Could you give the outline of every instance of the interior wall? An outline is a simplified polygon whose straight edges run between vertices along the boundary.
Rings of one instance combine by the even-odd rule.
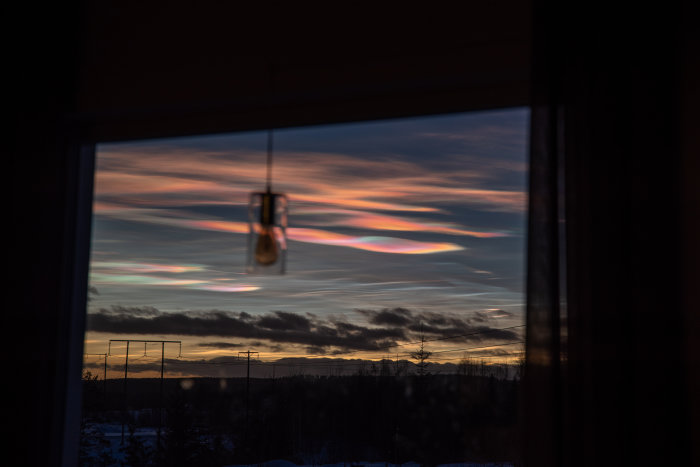
[[[527,105],[529,97],[530,25],[529,2],[510,1],[463,4],[460,9],[398,8],[390,5],[305,7],[298,5],[278,5],[275,9],[251,4],[227,3],[216,6],[158,2],[113,1],[88,3],[75,118],[85,126],[86,136],[96,140],[128,139],[230,131],[281,126],[302,125]]]

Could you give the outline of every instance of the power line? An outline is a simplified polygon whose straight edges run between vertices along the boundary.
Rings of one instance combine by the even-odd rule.
[[[277,365],[285,366],[308,365],[318,365],[322,362],[296,362],[285,363],[280,361],[281,359],[271,361],[251,360],[248,356],[247,360],[223,361],[210,361],[182,359],[172,360],[172,363],[176,363],[202,365],[230,365],[234,366],[239,365],[252,365],[270,364],[273,362]],[[432,351],[431,354],[438,354],[462,351],[477,350],[525,343],[522,341],[514,341],[500,344],[491,344],[482,346],[443,350],[439,351]],[[339,355],[350,355],[367,351],[354,351],[345,353],[336,353],[332,355],[324,355],[320,354],[314,355],[307,355],[298,358],[304,358],[308,359],[314,357],[332,359]],[[458,336],[450,336],[446,338],[432,339],[430,341],[446,340],[447,338],[462,337],[465,335]],[[411,352],[405,352],[398,355],[410,356]],[[249,352],[244,351],[238,353],[245,355]],[[390,356],[381,359],[391,360]],[[259,352],[251,352],[251,354],[259,354]],[[478,333],[471,333],[468,335],[473,335]],[[511,328],[502,328],[506,330]],[[404,346],[409,344],[400,344]],[[344,364],[350,362],[341,362]]]
[[[308,354],[303,357],[306,358],[312,358],[316,357],[321,358],[332,358],[338,356],[355,355],[355,354],[379,352],[387,349],[404,346],[421,344],[421,341],[413,341],[404,343],[379,346],[373,349],[363,349],[344,352],[336,352],[331,355],[325,354]],[[454,335],[439,337],[430,339],[426,339],[422,342],[434,342],[473,336],[495,332],[515,329],[527,326],[523,324],[501,328],[495,328]],[[164,341],[167,342],[176,342],[180,343],[180,354],[177,358],[181,358],[181,353],[182,349],[180,341]],[[145,341],[131,340],[131,342],[148,342],[150,341]],[[220,362],[213,362],[210,364],[225,364]],[[109,341],[120,341],[125,342],[125,340],[115,340],[117,339]],[[184,360],[186,363],[188,360]],[[229,363],[233,364],[237,363]]]
[[[171,342],[180,344],[180,353],[177,360],[170,361],[176,363],[196,365],[215,365],[224,366],[229,365],[233,366],[247,364],[249,372],[250,364],[257,365],[263,365],[273,363],[279,366],[293,367],[298,366],[314,366],[331,365],[338,367],[367,365],[367,362],[355,362],[335,361],[319,362],[309,361],[289,363],[280,362],[280,359],[266,362],[260,360],[251,362],[249,354],[246,362],[241,361],[225,362],[182,360],[181,356],[182,346],[181,341],[157,341],[161,342]],[[326,358],[331,359],[340,356],[356,355],[356,354],[376,352],[386,349],[411,345],[420,344],[421,341],[381,346],[370,350],[359,350],[335,353],[331,355],[325,354],[314,354],[306,355],[302,358]],[[501,328],[489,329],[454,335],[446,336],[423,340],[422,342],[435,342],[503,331],[525,327],[525,324]],[[525,341],[516,341],[507,343],[447,350],[430,352],[434,354],[440,354],[452,352],[475,350],[518,344]],[[127,340],[112,339],[110,343],[110,352],[112,342],[127,342],[127,352],[128,344]],[[508,355],[499,355],[497,356],[481,356],[485,358],[508,357]],[[130,342],[140,342],[147,343],[156,341],[132,340]],[[400,355],[410,356],[410,352],[405,352]],[[392,360],[389,356],[381,360]],[[443,361],[455,359],[439,359]],[[128,363],[128,353],[127,358],[125,368]],[[238,352],[244,354],[248,352]]]
[[[439,351],[432,352],[433,354],[453,352],[461,351],[474,350],[496,347],[505,346],[524,343],[526,341],[518,341],[514,342],[499,344],[490,345],[478,347],[473,347],[460,349],[456,349]]]
[[[479,359],[492,358],[506,358],[515,357],[521,355],[525,353],[524,351],[518,351],[516,352],[511,352],[506,354],[488,355],[475,355],[474,357]],[[447,361],[462,360],[469,357],[460,357],[444,358],[440,359],[440,362]]]
[[[345,366],[350,366],[367,365],[367,361],[357,362],[337,361],[331,360],[323,362],[308,361],[294,362],[281,362],[279,359],[274,361],[261,361],[261,360],[249,362],[247,364],[260,365],[271,364],[290,367],[299,366],[322,366],[326,365]],[[454,352],[476,350],[486,349],[494,347],[499,347],[525,343],[523,341],[515,341],[504,343],[473,347],[455,349],[451,349],[431,352],[431,354],[440,354]],[[246,362],[242,361],[214,362],[210,361],[177,360],[177,362],[182,364],[203,365],[229,365],[233,366],[246,364]],[[492,356],[480,356],[483,358],[507,357],[509,355],[494,355]],[[386,357],[379,361],[391,361],[391,358]],[[410,352],[400,354],[410,356]],[[307,356],[299,358],[309,358]],[[331,358],[326,355],[325,358]],[[517,354],[523,353],[519,351]],[[241,353],[246,354],[246,352]]]
[[[455,335],[446,336],[423,340],[423,342],[433,342],[459,338],[468,337],[500,331],[503,331],[525,327],[527,325],[523,324],[502,328],[494,328]],[[391,344],[377,347],[373,349],[363,349],[344,352],[339,352],[333,353],[333,356],[344,355],[352,355],[360,353],[366,353],[377,352],[388,349],[397,347],[420,344],[422,342],[420,341],[409,342],[398,344]],[[307,354],[305,358],[322,357],[328,357],[328,354]]]
[[[509,330],[524,327],[527,325],[518,325],[502,328],[495,328],[462,334],[446,336],[398,344],[393,344],[384,346],[380,346],[375,349],[369,350],[358,350],[350,352],[335,353],[334,355],[346,355],[364,352],[373,352],[401,346],[415,345],[428,342],[433,342],[458,338],[467,337],[499,331]]]
[[[178,340],[151,340],[129,339],[110,339],[108,346],[108,355],[111,355],[111,346],[112,342],[126,342],[126,352],[124,370],[124,411],[122,423],[122,429],[121,444],[124,445],[125,426],[124,422],[126,418],[128,400],[127,399],[128,362],[129,358],[129,347],[131,343],[144,343],[144,355],[136,359],[138,360],[147,356],[147,345],[150,343],[161,343],[161,366],[160,389],[160,407],[157,446],[160,450],[161,432],[163,421],[163,392],[164,364],[165,360],[164,355],[165,343],[174,343],[179,344],[179,351],[178,358],[182,356],[182,342]]]

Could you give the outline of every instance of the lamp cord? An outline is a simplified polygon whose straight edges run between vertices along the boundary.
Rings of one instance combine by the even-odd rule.
[[[273,129],[269,127],[268,131],[267,146],[267,192],[270,193],[271,191],[272,174],[273,140]],[[275,85],[276,66],[271,62],[269,73],[269,79],[270,97],[274,93]]]
[[[267,193],[271,192],[272,165],[273,138],[273,129],[268,130],[267,149]]]

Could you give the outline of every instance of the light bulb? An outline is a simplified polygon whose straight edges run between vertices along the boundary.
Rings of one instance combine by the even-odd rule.
[[[247,266],[248,273],[259,274],[284,274],[286,263],[286,251],[287,245],[286,236],[287,202],[286,196],[282,194],[271,193],[269,189],[265,192],[252,193],[249,204],[249,228]]]
[[[273,264],[278,260],[278,253],[277,240],[274,231],[274,225],[273,225],[275,209],[275,198],[268,188],[267,192],[263,195],[260,213],[260,231],[256,240],[255,255],[255,259],[257,263],[266,266]]]
[[[257,263],[267,266],[273,264],[277,261],[279,255],[278,253],[277,240],[272,226],[267,226],[263,225],[257,238],[255,250],[255,259]]]

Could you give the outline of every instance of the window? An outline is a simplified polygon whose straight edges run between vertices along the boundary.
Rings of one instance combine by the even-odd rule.
[[[386,121],[276,130],[272,184],[290,197],[289,246],[286,276],[245,275],[248,195],[265,187],[265,134],[261,132],[98,145],[97,153],[93,233],[84,368],[84,418],[81,448],[82,459],[145,459],[166,465],[182,458],[222,465],[284,459],[300,464],[368,461],[438,463],[518,460],[517,393],[523,346],[528,112],[527,108]]]

